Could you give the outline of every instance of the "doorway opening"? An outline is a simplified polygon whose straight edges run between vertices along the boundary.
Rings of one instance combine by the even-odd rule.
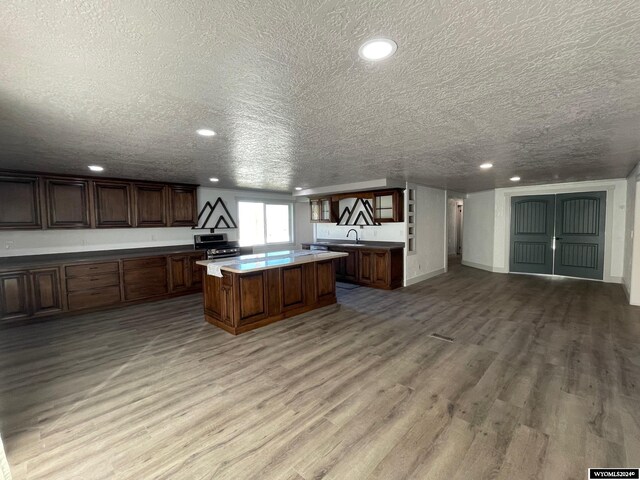
[[[463,220],[464,200],[461,198],[449,198],[447,204],[447,244],[448,266],[456,265],[461,263],[462,254],[463,228]]]
[[[604,272],[605,225],[606,207],[606,192],[585,192],[583,193],[539,195],[512,197],[511,204],[511,234],[510,271],[516,273],[549,274],[602,280]]]

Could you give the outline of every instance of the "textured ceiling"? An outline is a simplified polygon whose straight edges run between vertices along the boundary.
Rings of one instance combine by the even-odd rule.
[[[640,160],[640,2],[636,0],[487,0],[443,2],[438,0],[347,1],[291,0],[120,0],[2,0],[0,10],[0,167],[85,174],[90,163],[104,165],[109,176],[207,183],[208,176],[220,177],[219,186],[284,190],[390,177],[467,192],[508,185],[510,175],[519,174],[524,184],[622,177]],[[399,44],[397,55],[381,63],[370,64],[357,57],[362,41],[383,34]],[[214,128],[219,136],[204,139],[193,132],[200,127]],[[496,165],[491,171],[480,171],[477,166],[488,160]]]

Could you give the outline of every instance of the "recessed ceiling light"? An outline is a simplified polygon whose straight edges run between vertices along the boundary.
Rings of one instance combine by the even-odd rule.
[[[510,178],[511,181],[516,182],[517,182],[521,180],[521,177],[517,176],[514,176]]]
[[[89,166],[87,167],[92,171],[96,172],[100,172],[104,171],[104,168],[100,166],[94,165]]]
[[[208,129],[198,129],[197,132],[199,135],[207,137],[215,136],[216,134],[216,132],[212,130]]]
[[[296,192],[297,191],[300,191],[304,188],[300,187],[295,187]]]
[[[480,165],[481,170],[482,169],[489,169],[493,167],[493,164],[491,163],[484,163]]]
[[[212,177],[208,179],[212,182],[218,182],[219,180],[219,179],[215,177]]]
[[[364,60],[377,61],[382,60],[391,56],[397,51],[397,44],[392,40],[384,38],[378,38],[366,41],[359,49],[359,54]]]

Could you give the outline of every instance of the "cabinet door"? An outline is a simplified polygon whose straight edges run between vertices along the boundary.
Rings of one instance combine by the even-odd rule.
[[[364,284],[371,284],[373,280],[372,274],[373,272],[373,253],[366,251],[360,251],[358,257],[358,281]]]
[[[198,290],[202,287],[203,279],[204,267],[200,266],[196,262],[204,259],[204,254],[193,254],[189,256],[190,280],[190,285],[192,289]]]
[[[30,316],[29,288],[28,283],[28,276],[27,272],[14,272],[8,273],[0,274],[0,318],[4,320],[24,318]]]
[[[40,204],[39,181],[37,177],[33,176],[24,176],[2,175],[0,178],[0,206],[0,229],[37,229],[42,228]]]
[[[396,190],[390,191],[376,192],[373,196],[374,220],[377,222],[403,222],[403,196],[401,192]]]
[[[358,251],[349,251],[345,250],[345,252],[349,254],[349,256],[343,258],[344,262],[344,270],[343,274],[346,281],[357,281],[358,273]]]
[[[332,218],[331,205],[331,200],[329,199],[321,199],[320,202],[321,214],[321,218],[323,222],[331,222]]]
[[[311,222],[319,222],[321,219],[321,208],[320,201],[318,200],[311,200],[310,202]]]
[[[390,281],[389,276],[389,265],[388,254],[385,250],[380,252],[372,252],[372,284],[377,286],[381,286],[385,287],[389,285]]]
[[[134,185],[136,212],[136,218],[135,223],[137,227],[163,227],[167,226],[167,188],[163,185],[149,185],[138,184]]]
[[[56,313],[63,310],[59,270],[56,268],[49,268],[30,271],[33,315],[46,315]]]
[[[181,256],[173,256],[169,257],[169,268],[170,290],[172,292],[188,289],[190,285],[189,277],[190,277],[189,273],[190,265],[188,256],[183,255]]]
[[[127,183],[111,182],[94,182],[95,216],[96,227],[101,228],[115,227],[120,228],[132,226],[131,197],[131,185]]]
[[[197,190],[193,187],[169,186],[169,226],[197,226]]]
[[[45,178],[45,185],[47,212],[47,226],[50,228],[91,228],[90,199],[89,181],[80,179],[65,179]]]
[[[326,298],[335,296],[335,275],[334,266],[332,260],[320,261],[316,262],[316,267],[317,277],[316,281],[317,289],[317,297],[319,301]]]

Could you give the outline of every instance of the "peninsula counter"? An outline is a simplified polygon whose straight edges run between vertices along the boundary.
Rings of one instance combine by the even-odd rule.
[[[335,269],[333,260],[348,255],[342,252],[310,251],[305,250],[273,252],[243,256],[222,260],[205,260],[196,262],[208,271],[204,278],[203,292],[205,320],[235,335],[318,308],[336,303]]]

